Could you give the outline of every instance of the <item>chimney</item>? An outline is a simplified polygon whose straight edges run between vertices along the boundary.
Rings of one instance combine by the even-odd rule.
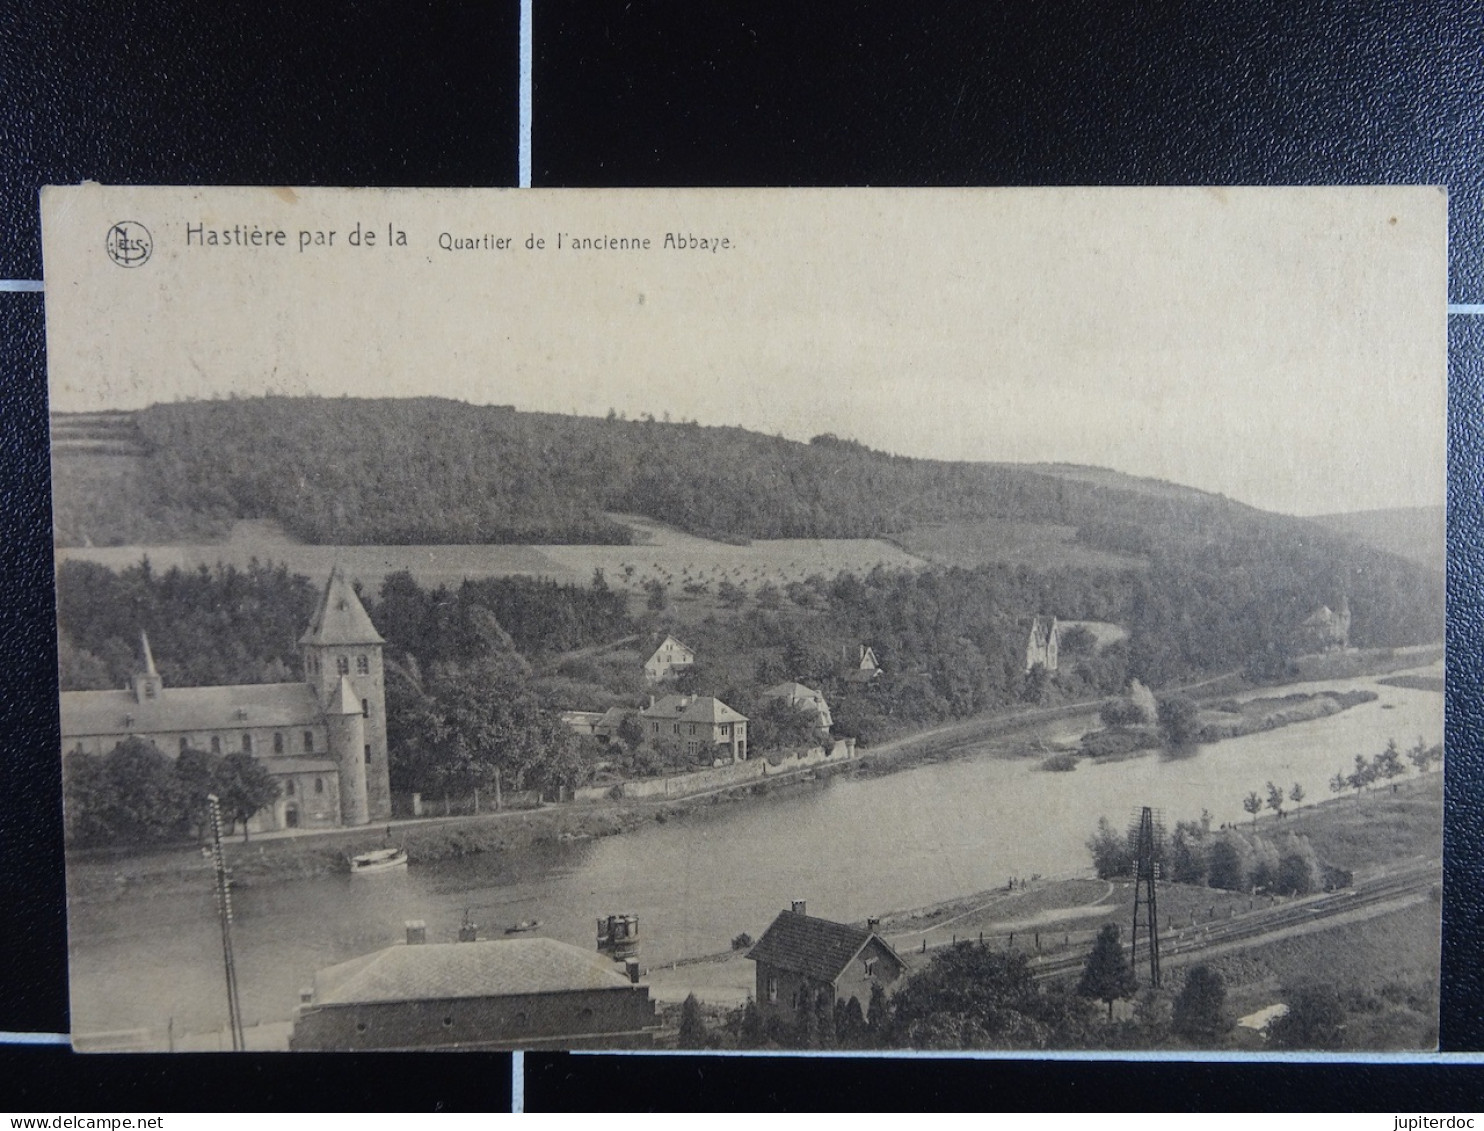
[[[640,973],[639,963],[637,959],[630,959],[625,961],[625,970],[631,984],[637,985],[639,981]]]
[[[868,931],[874,934],[878,933],[881,921],[879,917],[868,917],[867,924]]]
[[[426,924],[424,920],[409,920],[404,922],[406,933],[406,945],[420,945],[426,943]]]
[[[313,1004],[313,989],[308,987],[299,989],[299,1001],[301,1005]]]
[[[793,913],[800,915],[806,915],[806,900],[793,900],[791,903],[791,909]]]

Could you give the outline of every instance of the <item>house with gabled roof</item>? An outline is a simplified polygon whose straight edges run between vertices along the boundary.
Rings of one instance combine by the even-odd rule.
[[[827,702],[822,693],[796,682],[789,681],[770,686],[759,694],[759,698],[765,700],[777,699],[786,702],[795,710],[808,711],[816,717],[818,729],[828,732],[832,724],[832,716]]]
[[[877,932],[879,921],[871,918],[863,928],[807,915],[805,901],[799,900],[779,914],[746,956],[755,963],[755,999],[763,1015],[776,1017],[791,1025],[801,1020],[805,1011],[816,1007],[821,994],[825,995],[830,1006],[856,997],[863,1010],[868,1009],[873,986],[879,985],[889,994],[906,971],[906,963]]]
[[[640,710],[639,715],[645,736],[651,740],[668,737],[684,742],[687,754],[693,757],[710,753],[717,757],[717,747],[724,747],[732,762],[746,761],[748,755],[747,718],[715,697],[673,695],[651,698],[649,706]]]
[[[675,676],[680,669],[695,664],[695,652],[671,635],[667,635],[644,665],[645,678],[652,683],[662,682]]]
[[[879,677],[883,672],[872,646],[860,643],[857,660],[852,664],[847,661],[844,678],[848,683],[868,683]]]

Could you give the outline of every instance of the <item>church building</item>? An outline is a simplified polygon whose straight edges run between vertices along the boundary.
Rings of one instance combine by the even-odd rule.
[[[365,825],[391,816],[382,649],[384,642],[340,567],[334,568],[308,627],[299,641],[303,682],[184,688],[165,688],[143,634],[141,669],[125,690],[63,692],[60,696],[62,751],[105,755],[130,736],[150,740],[169,757],[191,748],[222,755],[240,751],[259,759],[279,783],[279,798],[250,821],[250,831]]]

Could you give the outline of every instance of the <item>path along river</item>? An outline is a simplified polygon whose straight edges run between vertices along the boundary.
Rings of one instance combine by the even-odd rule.
[[[1405,749],[1420,737],[1430,745],[1442,741],[1442,696],[1434,692],[1387,687],[1363,678],[1296,685],[1263,694],[1359,688],[1376,690],[1380,699],[1330,717],[1211,745],[1180,761],[1148,756],[1057,773],[1038,771],[1038,758],[961,757],[878,776],[843,776],[740,804],[709,806],[618,836],[464,858],[375,878],[329,875],[244,888],[234,894],[234,937],[244,1015],[248,1022],[287,1020],[315,969],[400,941],[404,919],[425,919],[430,941],[452,940],[466,907],[487,936],[518,920],[540,919],[540,933],[586,947],[593,946],[595,917],[610,912],[637,912],[644,940],[641,959],[650,964],[723,949],[738,932],[759,936],[777,910],[802,897],[813,914],[848,921],[1000,886],[1011,876],[1086,874],[1090,865],[1084,843],[1103,814],[1121,825],[1138,805],[1161,807],[1169,824],[1210,810],[1217,822],[1246,821],[1240,799],[1272,780],[1290,788],[1298,781],[1310,802],[1329,797],[1328,779],[1393,738]],[[135,1029],[204,1031],[224,1024],[220,938],[205,865],[199,893],[163,892],[72,906],[69,910],[73,1032]],[[1046,738],[1076,737],[1052,726]]]

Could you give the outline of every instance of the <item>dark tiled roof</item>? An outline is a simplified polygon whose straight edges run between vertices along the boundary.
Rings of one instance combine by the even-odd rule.
[[[869,930],[789,911],[780,913],[747,955],[751,960],[767,963],[780,969],[796,972],[819,981],[834,982],[873,936]]]

